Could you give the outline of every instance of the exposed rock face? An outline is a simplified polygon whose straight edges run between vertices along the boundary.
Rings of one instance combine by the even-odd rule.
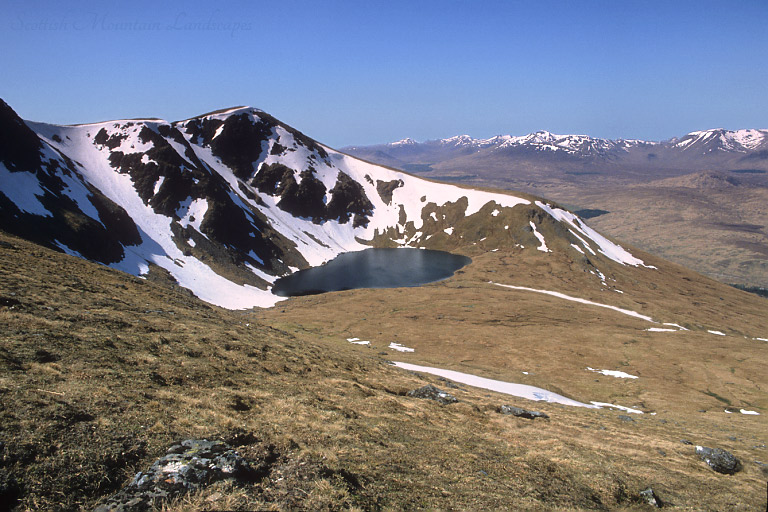
[[[500,414],[511,415],[528,419],[543,418],[549,418],[549,416],[542,412],[526,410],[526,409],[516,407],[507,405],[500,405],[497,410]]]
[[[427,385],[420,388],[407,392],[407,396],[424,399],[433,400],[445,405],[458,402],[459,400],[450,394],[431,385]]]
[[[661,499],[657,496],[653,489],[649,487],[639,493],[641,498],[648,504],[656,508],[660,508],[663,507],[663,503]]]
[[[10,174],[1,178],[5,182],[6,192],[13,191],[26,197],[16,204],[11,194],[0,192],[0,229],[29,239],[57,250],[63,245],[86,258],[108,264],[121,260],[124,256],[123,247],[139,244],[141,237],[135,224],[125,210],[84,181],[78,173],[76,163],[43,144],[39,138],[9,106],[0,99],[0,131],[3,135],[0,144],[0,162]]]
[[[219,441],[195,440],[189,439],[170,447],[167,454],[158,460],[145,472],[138,473],[130,484],[113,496],[104,504],[96,508],[95,512],[123,512],[148,510],[161,502],[219,480],[227,479],[246,480],[251,478],[253,471],[249,464],[228,445]]]
[[[729,452],[719,448],[710,448],[702,446],[696,446],[696,453],[715,471],[719,473],[731,475],[741,471],[742,467],[741,461]]]
[[[377,191],[383,201],[387,204],[391,204],[393,192],[396,189],[403,186],[404,184],[402,180],[394,180],[385,182],[381,180],[377,180],[376,185]]]
[[[0,139],[0,162],[4,163],[9,170],[27,171],[36,170],[41,164],[40,155],[42,145],[36,134],[31,130],[9,105],[0,99],[0,131],[3,135]]]

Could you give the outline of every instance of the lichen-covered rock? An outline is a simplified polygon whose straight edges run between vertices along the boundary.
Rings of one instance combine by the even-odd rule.
[[[412,390],[407,393],[408,396],[417,398],[434,400],[442,404],[446,404],[455,403],[459,401],[458,399],[448,393],[437,388],[431,385],[427,385],[420,388]]]
[[[512,406],[506,405],[502,405],[498,407],[497,411],[502,414],[525,418],[529,419],[542,418],[549,418],[549,416],[543,412],[533,411],[528,410]]]
[[[653,489],[649,487],[639,493],[644,502],[656,508],[660,508],[663,507],[663,503],[661,499],[657,495]]]
[[[738,472],[742,469],[742,465],[739,459],[729,452],[719,448],[710,448],[702,446],[696,446],[696,453],[715,471],[719,473],[732,475]]]
[[[228,445],[219,441],[195,440],[189,439],[170,447],[166,455],[155,462],[147,471],[138,473],[130,483],[106,502],[95,509],[95,512],[117,512],[144,511],[161,501],[167,500],[181,494],[224,479],[248,480],[254,472],[249,464]]]

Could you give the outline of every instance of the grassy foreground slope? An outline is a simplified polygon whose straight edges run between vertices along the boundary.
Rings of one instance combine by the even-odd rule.
[[[764,504],[765,476],[754,460],[766,462],[765,418],[768,413],[764,381],[765,343],[743,337],[764,328],[765,300],[713,283],[708,293],[697,275],[682,270],[667,284],[693,283],[675,293],[695,293],[689,304],[648,282],[624,283],[617,269],[617,285],[625,288],[616,305],[631,308],[644,301],[649,315],[673,322],[689,317],[691,333],[648,333],[630,317],[594,312],[486,283],[490,280],[539,288],[552,287],[559,269],[526,265],[529,255],[464,248],[476,261],[453,279],[423,288],[355,291],[290,300],[268,311],[236,313],[211,307],[178,290],[116,272],[0,233],[0,471],[22,488],[18,509],[90,509],[148,466],[173,442],[190,437],[227,440],[260,470],[261,480],[240,486],[220,483],[166,506],[168,510],[207,509],[390,509],[645,510],[638,493],[650,485],[666,503],[688,510],[754,510]],[[634,422],[620,418],[620,412],[535,403],[465,386],[449,390],[462,401],[448,406],[405,396],[406,391],[430,383],[446,389],[444,381],[391,368],[386,359],[457,366],[474,355],[475,373],[524,381],[514,364],[531,373],[532,383],[583,400],[628,401],[658,415],[632,415]],[[728,449],[743,461],[745,470],[733,476],[717,475],[680,440]],[[583,365],[614,369],[622,352],[640,381],[633,384],[584,371]],[[504,403],[545,411],[551,419],[533,421],[498,414],[495,407]],[[575,279],[558,290],[598,301],[602,292]],[[723,413],[724,401],[758,410],[762,416]],[[417,350],[404,356],[383,347],[396,340]],[[346,336],[373,340],[374,348],[349,345]],[[704,327],[723,329],[729,336],[709,335]]]

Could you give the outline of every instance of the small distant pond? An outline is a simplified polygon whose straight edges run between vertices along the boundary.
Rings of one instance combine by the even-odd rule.
[[[285,297],[307,295],[361,288],[388,288],[417,286],[449,278],[457,270],[472,262],[468,257],[441,251],[401,248],[396,249],[368,249],[357,252],[343,253],[322,266],[305,269],[275,281],[272,291],[276,295]]]

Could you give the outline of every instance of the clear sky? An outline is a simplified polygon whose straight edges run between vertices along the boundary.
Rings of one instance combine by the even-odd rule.
[[[104,1],[99,3],[26,0],[3,0],[0,11],[0,96],[26,119],[66,124],[132,117],[158,117],[173,121],[235,104],[259,107],[324,143],[334,146],[386,142],[408,137],[423,141],[465,133],[479,138],[503,134],[521,135],[541,129],[611,138],[665,139],[695,130],[714,128],[768,128],[768,0],[701,1],[667,0],[495,1],[359,0],[187,2]]]

